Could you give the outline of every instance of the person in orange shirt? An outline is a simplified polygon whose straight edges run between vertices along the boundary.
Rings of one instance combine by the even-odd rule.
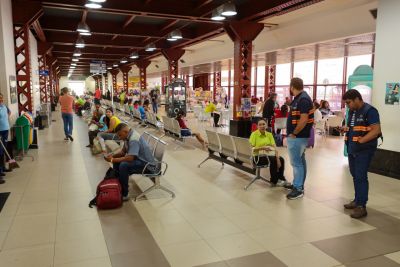
[[[94,103],[96,104],[100,104],[101,96],[101,90],[98,88],[96,88],[94,96]]]
[[[61,106],[61,110],[64,127],[65,138],[64,139],[65,141],[69,141],[67,140],[73,141],[72,133],[73,127],[73,112],[74,98],[69,94],[69,90],[67,87],[63,87],[65,88],[62,88],[62,94],[59,98],[59,102]]]

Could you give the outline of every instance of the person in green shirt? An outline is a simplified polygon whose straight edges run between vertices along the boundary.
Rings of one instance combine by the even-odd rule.
[[[266,130],[267,128],[267,124],[266,120],[262,119],[258,121],[258,130],[254,131],[251,135],[249,139],[250,144],[253,148],[254,157],[256,162],[261,154],[268,156],[270,163],[270,174],[271,178],[270,181],[272,187],[279,186],[283,187],[288,184],[284,176],[284,158],[280,157],[276,147],[274,138],[272,134]]]

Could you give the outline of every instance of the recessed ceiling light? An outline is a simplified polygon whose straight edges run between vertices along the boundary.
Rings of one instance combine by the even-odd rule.
[[[89,27],[85,22],[79,22],[77,29],[77,31],[81,33],[90,32],[90,28]]]
[[[178,29],[171,32],[171,38],[176,39],[181,39],[183,38],[182,35],[181,31]]]
[[[227,3],[222,6],[222,10],[221,15],[226,16],[233,16],[237,14],[236,7],[233,3],[229,2]]]
[[[85,4],[85,7],[95,9],[103,8],[101,7],[103,6],[97,3],[89,2]]]
[[[220,21],[225,20],[225,17],[221,15],[220,11],[218,10],[214,10],[212,13],[211,19],[216,21]]]
[[[137,52],[133,52],[130,56],[131,59],[135,59],[139,58],[139,56]]]

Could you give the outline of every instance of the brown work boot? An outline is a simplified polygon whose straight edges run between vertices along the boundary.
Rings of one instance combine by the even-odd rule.
[[[364,217],[367,216],[367,212],[366,207],[360,206],[358,206],[354,208],[350,216],[355,219],[359,219]]]
[[[344,208],[347,209],[355,209],[357,206],[354,200],[352,200],[352,201],[346,204],[344,204]]]

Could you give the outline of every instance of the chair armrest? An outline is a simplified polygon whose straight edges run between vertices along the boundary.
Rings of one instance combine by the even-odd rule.
[[[148,167],[149,166],[154,165],[152,166],[159,164],[161,164],[161,167],[158,173],[151,174],[157,176],[164,175],[166,172],[168,168],[168,164],[164,161],[156,161],[154,162],[150,162],[146,163],[145,167],[143,168],[142,175],[145,176],[146,176],[146,173],[145,173]],[[164,171],[162,171],[162,165],[166,166],[165,167]]]

